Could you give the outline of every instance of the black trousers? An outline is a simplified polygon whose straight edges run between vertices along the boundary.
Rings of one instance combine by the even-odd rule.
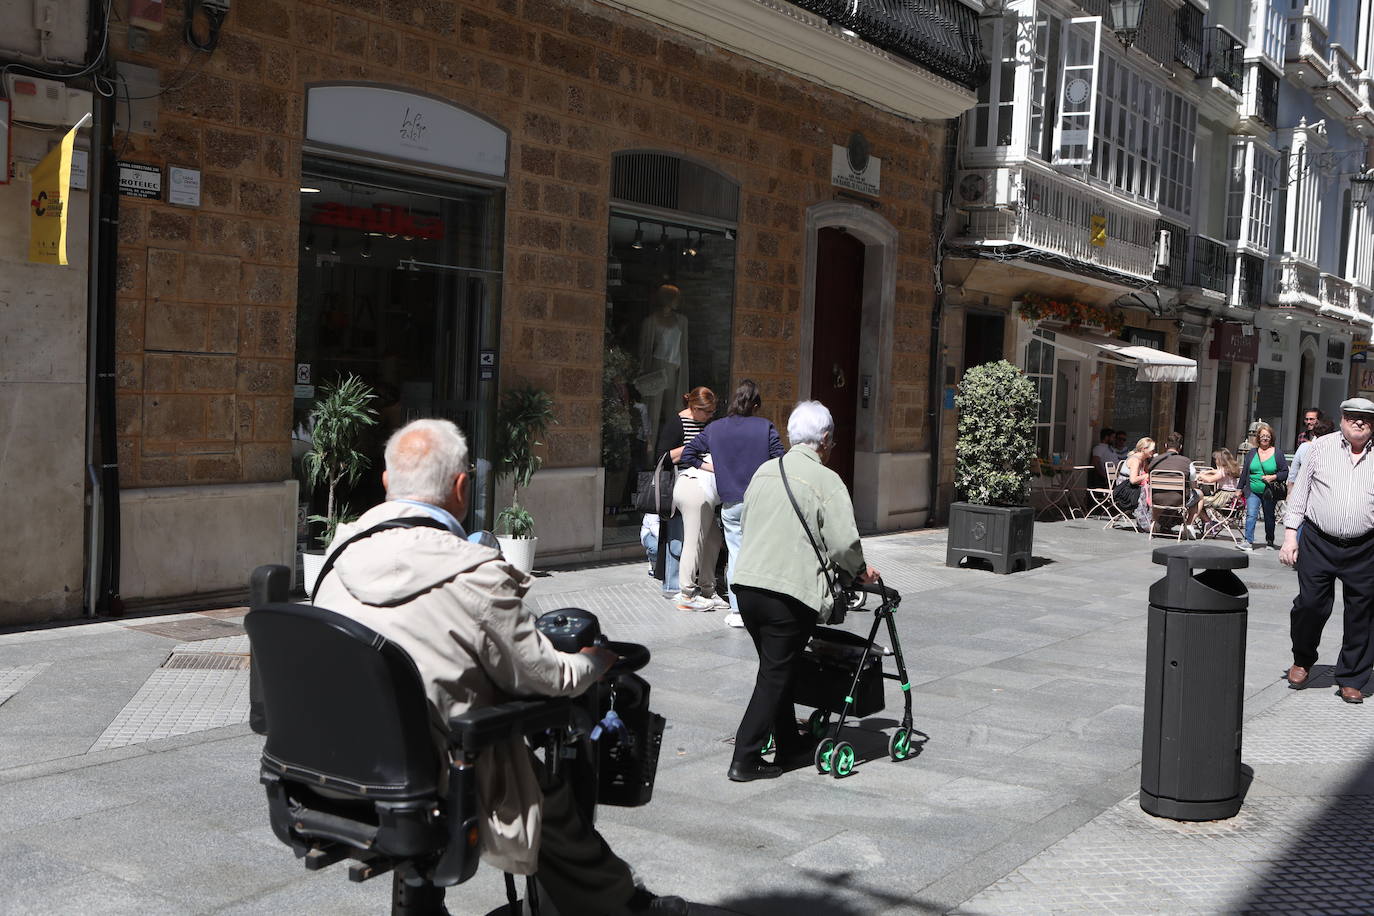
[[[817,623],[817,612],[794,598],[771,591],[736,585],[733,589],[743,622],[755,645],[759,660],[759,666],[754,690],[737,731],[733,759],[739,761],[758,753],[765,746],[769,733],[773,733],[779,754],[787,754],[800,748],[801,742],[797,727],[792,696],[798,658],[805,647]]]
[[[1303,525],[1301,544],[1296,564],[1299,587],[1290,615],[1290,627],[1294,663],[1309,668],[1316,662],[1322,631],[1332,612],[1334,601],[1334,584],[1338,579],[1344,587],[1344,636],[1335,671],[1335,681],[1341,686],[1363,687],[1374,664],[1374,644],[1371,640],[1371,625],[1374,621],[1374,537],[1356,545],[1343,547],[1328,539],[1309,522]]]

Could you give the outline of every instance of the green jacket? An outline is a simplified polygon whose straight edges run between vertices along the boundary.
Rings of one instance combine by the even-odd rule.
[[[735,565],[733,584],[764,589],[790,596],[818,611],[821,623],[829,619],[832,601],[815,555],[784,487],[779,472],[779,460],[769,460],[756,471],[745,493],[742,518],[743,540]],[[823,465],[814,449],[800,445],[792,447],[785,455],[788,482],[819,548],[845,581],[862,574],[866,567],[849,493],[840,477]]]

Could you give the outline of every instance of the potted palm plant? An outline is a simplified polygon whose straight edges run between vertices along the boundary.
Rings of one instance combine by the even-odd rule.
[[[531,384],[505,391],[496,418],[496,453],[495,472],[498,480],[510,476],[512,483],[512,497],[510,505],[502,509],[496,517],[496,526],[504,532],[497,535],[503,554],[512,565],[526,573],[532,571],[537,540],[534,534],[534,517],[519,501],[519,492],[528,487],[533,476],[542,465],[542,459],[536,452],[549,426],[556,423],[552,398],[547,392]]]
[[[357,517],[338,497],[339,487],[355,485],[360,476],[370,465],[369,459],[359,448],[364,430],[378,423],[376,411],[371,406],[376,396],[372,389],[357,376],[350,374],[329,385],[322,386],[319,399],[311,410],[310,417],[312,443],[301,460],[309,487],[323,485],[326,489],[326,510],[324,515],[311,515],[309,522],[322,524],[321,541],[326,550],[333,541],[339,525]],[[312,590],[325,558],[324,552],[307,551],[302,555],[303,585],[308,595]]]
[[[956,501],[950,506],[946,566],[958,566],[966,557],[989,561],[996,573],[1010,573],[1018,567],[1029,569],[1032,556],[1034,511],[1030,506],[1030,483],[1036,458],[1033,434],[1039,403],[1036,387],[1020,370],[1003,359],[968,370],[960,383],[955,402],[958,413],[955,477]]]

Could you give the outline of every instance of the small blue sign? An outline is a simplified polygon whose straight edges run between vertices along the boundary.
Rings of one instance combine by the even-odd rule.
[[[946,387],[944,391],[944,409],[954,409],[955,405],[955,398],[956,388],[952,387]]]

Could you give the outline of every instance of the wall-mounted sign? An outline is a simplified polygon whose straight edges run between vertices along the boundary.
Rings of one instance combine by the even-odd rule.
[[[1107,244],[1107,216],[1100,214],[1092,214],[1090,217],[1090,244],[1097,247],[1105,247]]]
[[[831,182],[833,186],[875,198],[880,195],[880,159],[867,154],[866,143],[859,148],[852,140],[849,148],[836,144],[832,146]],[[857,151],[863,155],[853,155]]]
[[[479,351],[479,380],[487,381],[496,379],[497,359],[497,351],[494,349],[483,349]]]
[[[148,199],[160,199],[162,174],[160,168],[144,164],[120,161],[118,165],[119,180],[118,187],[120,195]]]
[[[298,363],[296,366],[296,384],[308,384],[311,382],[312,370],[310,363]]]
[[[75,148],[72,152],[71,175],[71,190],[88,190],[89,151]]]
[[[1246,326],[1234,323],[1222,322],[1214,322],[1213,327],[1214,334],[1209,349],[1209,359],[1249,363],[1257,363],[1259,339],[1257,335],[1245,333]]]
[[[384,234],[390,236],[416,237],[434,240],[444,239],[445,225],[439,218],[415,213],[399,205],[380,204],[369,208],[335,203],[321,203],[314,205],[311,221],[317,224]]]
[[[377,86],[329,85],[308,89],[306,121],[307,141],[379,154],[400,160],[424,162],[459,170],[504,178],[507,172],[508,135],[505,130],[477,114],[432,97]]]
[[[1326,372],[1330,375],[1343,375],[1345,367],[1342,361],[1333,360],[1326,363]]]
[[[183,168],[173,166],[169,168],[168,183],[168,203],[175,205],[194,207],[199,207],[201,202],[201,174],[200,170]]]

